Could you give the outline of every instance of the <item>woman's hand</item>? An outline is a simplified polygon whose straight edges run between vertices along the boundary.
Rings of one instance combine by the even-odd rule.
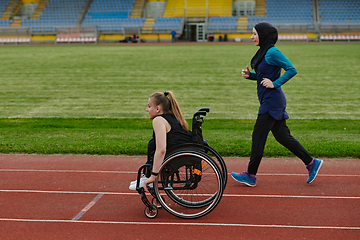
[[[242,74],[243,78],[247,79],[247,77],[248,79],[250,75],[250,71],[248,66],[246,66],[246,69],[242,69]]]
[[[263,82],[262,80],[260,84],[267,88],[274,88],[273,82],[271,80],[267,78],[263,78]]]
[[[148,177],[148,179],[144,181],[143,186],[143,187],[146,192],[147,188],[147,184],[148,186],[149,184],[154,182],[156,177],[153,175],[151,175],[149,179]]]

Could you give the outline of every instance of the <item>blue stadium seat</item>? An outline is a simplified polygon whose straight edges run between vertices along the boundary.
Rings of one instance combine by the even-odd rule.
[[[236,16],[232,16],[234,17],[212,17],[209,19],[208,30],[214,30],[218,29],[225,30],[232,30],[236,29],[238,17]]]
[[[50,0],[44,10],[39,19],[31,19],[22,21],[22,26],[26,27],[30,27],[32,31],[40,31],[51,32],[55,31],[55,27],[63,27],[74,26],[84,4],[87,0]]]
[[[4,1],[0,1],[0,18],[2,14],[5,10],[7,5],[9,5],[10,0],[2,0]],[[4,21],[4,23],[1,22],[5,20],[0,20],[0,24],[1,26],[6,25]]]
[[[166,17],[162,18],[155,18],[154,29],[156,31],[171,31],[173,28],[176,32],[177,31],[181,30],[182,26],[182,18],[180,17]]]
[[[94,0],[92,3],[84,20],[82,23],[83,26],[97,26],[99,31],[116,31],[120,30],[124,28],[136,28],[143,27],[143,22],[146,20],[142,18],[131,18],[131,13],[135,0],[121,0],[123,1],[115,0],[110,0],[106,1],[98,0]]]
[[[270,22],[275,25],[280,24],[289,23],[313,27],[312,0],[304,0],[300,1],[296,0],[267,0],[266,3],[265,17],[260,17],[248,16],[248,26],[250,30],[255,25],[260,22],[265,21]]]
[[[360,4],[358,0],[344,0],[340,1],[330,0],[319,0],[320,20],[321,23],[342,24],[346,24],[351,23],[360,24],[359,19],[360,21]]]

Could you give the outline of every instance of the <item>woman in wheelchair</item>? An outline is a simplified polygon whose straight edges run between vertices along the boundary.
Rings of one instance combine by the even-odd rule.
[[[153,183],[163,161],[167,150],[178,145],[192,142],[192,134],[189,130],[188,124],[184,118],[174,95],[171,91],[168,91],[163,93],[159,92],[153,93],[149,98],[146,110],[149,114],[149,118],[153,120],[152,124],[153,126],[153,138],[149,141],[148,148],[148,159],[147,163],[153,164],[152,172],[150,177],[146,176],[142,176],[143,186],[145,190],[148,184]],[[136,181],[131,183],[129,188],[132,190],[136,190]]]
[[[158,213],[158,209],[163,208],[168,212],[180,218],[197,218],[205,215],[212,211],[218,204],[222,196],[226,183],[227,175],[226,166],[221,156],[215,149],[211,148],[203,138],[201,126],[203,122],[203,117],[209,112],[209,108],[203,108],[194,114],[191,131],[181,112],[178,104],[172,92],[168,91],[163,93],[154,93],[149,97],[147,111],[152,122],[153,128],[153,138],[149,141],[147,162],[138,169],[137,180],[132,182],[129,189],[138,191],[143,202],[146,206],[144,212],[147,217],[152,218],[156,217]],[[148,200],[145,192],[147,189],[152,197],[151,201]]]

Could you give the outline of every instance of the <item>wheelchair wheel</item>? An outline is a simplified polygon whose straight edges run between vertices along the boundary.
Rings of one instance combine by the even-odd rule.
[[[213,148],[208,145],[205,145],[204,147],[206,152],[207,152],[218,165],[221,171],[223,177],[224,189],[225,189],[227,182],[227,176],[228,178],[227,172],[227,168],[225,163],[223,159],[219,153]]]
[[[165,210],[174,215],[181,218],[196,218],[204,216],[213,210],[219,202],[222,196],[224,188],[222,174],[219,168],[212,158],[202,152],[196,151],[184,151],[174,153],[166,158],[160,169],[154,185],[155,192],[159,202]]]
[[[192,208],[203,207],[210,204],[216,197],[216,192],[214,195],[210,196],[206,199],[204,199],[197,201],[191,200],[193,201],[188,201],[185,199],[179,196],[177,196],[177,193],[171,190],[165,190],[166,194],[175,201],[176,201],[181,205],[185,207]],[[227,169],[224,161],[219,153],[214,149],[207,145],[206,144],[205,149],[209,153],[211,153],[211,157],[213,161],[217,164],[219,171],[220,171],[223,178],[223,191],[225,190],[227,179]],[[207,172],[206,168],[202,171]],[[208,154],[207,157],[209,157]]]
[[[224,182],[224,189],[227,183],[227,176],[228,178],[227,172],[227,168],[225,162],[219,153],[213,148],[209,146],[207,142],[204,141],[204,146],[202,146],[198,144],[183,144],[178,146],[171,149],[166,157],[170,156],[179,151],[190,151],[188,150],[195,151],[200,151],[205,153],[209,155],[215,162],[218,166],[222,174]]]

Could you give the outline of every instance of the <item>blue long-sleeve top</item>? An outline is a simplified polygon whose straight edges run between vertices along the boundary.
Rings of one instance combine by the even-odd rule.
[[[257,93],[260,104],[258,114],[262,114],[268,112],[271,116],[277,120],[288,119],[289,117],[286,111],[286,98],[281,86],[298,73],[295,68],[291,63],[276,47],[273,47],[268,50],[263,59],[258,65],[254,72],[251,72],[248,79],[257,81]],[[274,88],[267,88],[260,84],[264,78],[268,78],[273,82]],[[281,76],[281,71],[282,67],[286,72]]]

